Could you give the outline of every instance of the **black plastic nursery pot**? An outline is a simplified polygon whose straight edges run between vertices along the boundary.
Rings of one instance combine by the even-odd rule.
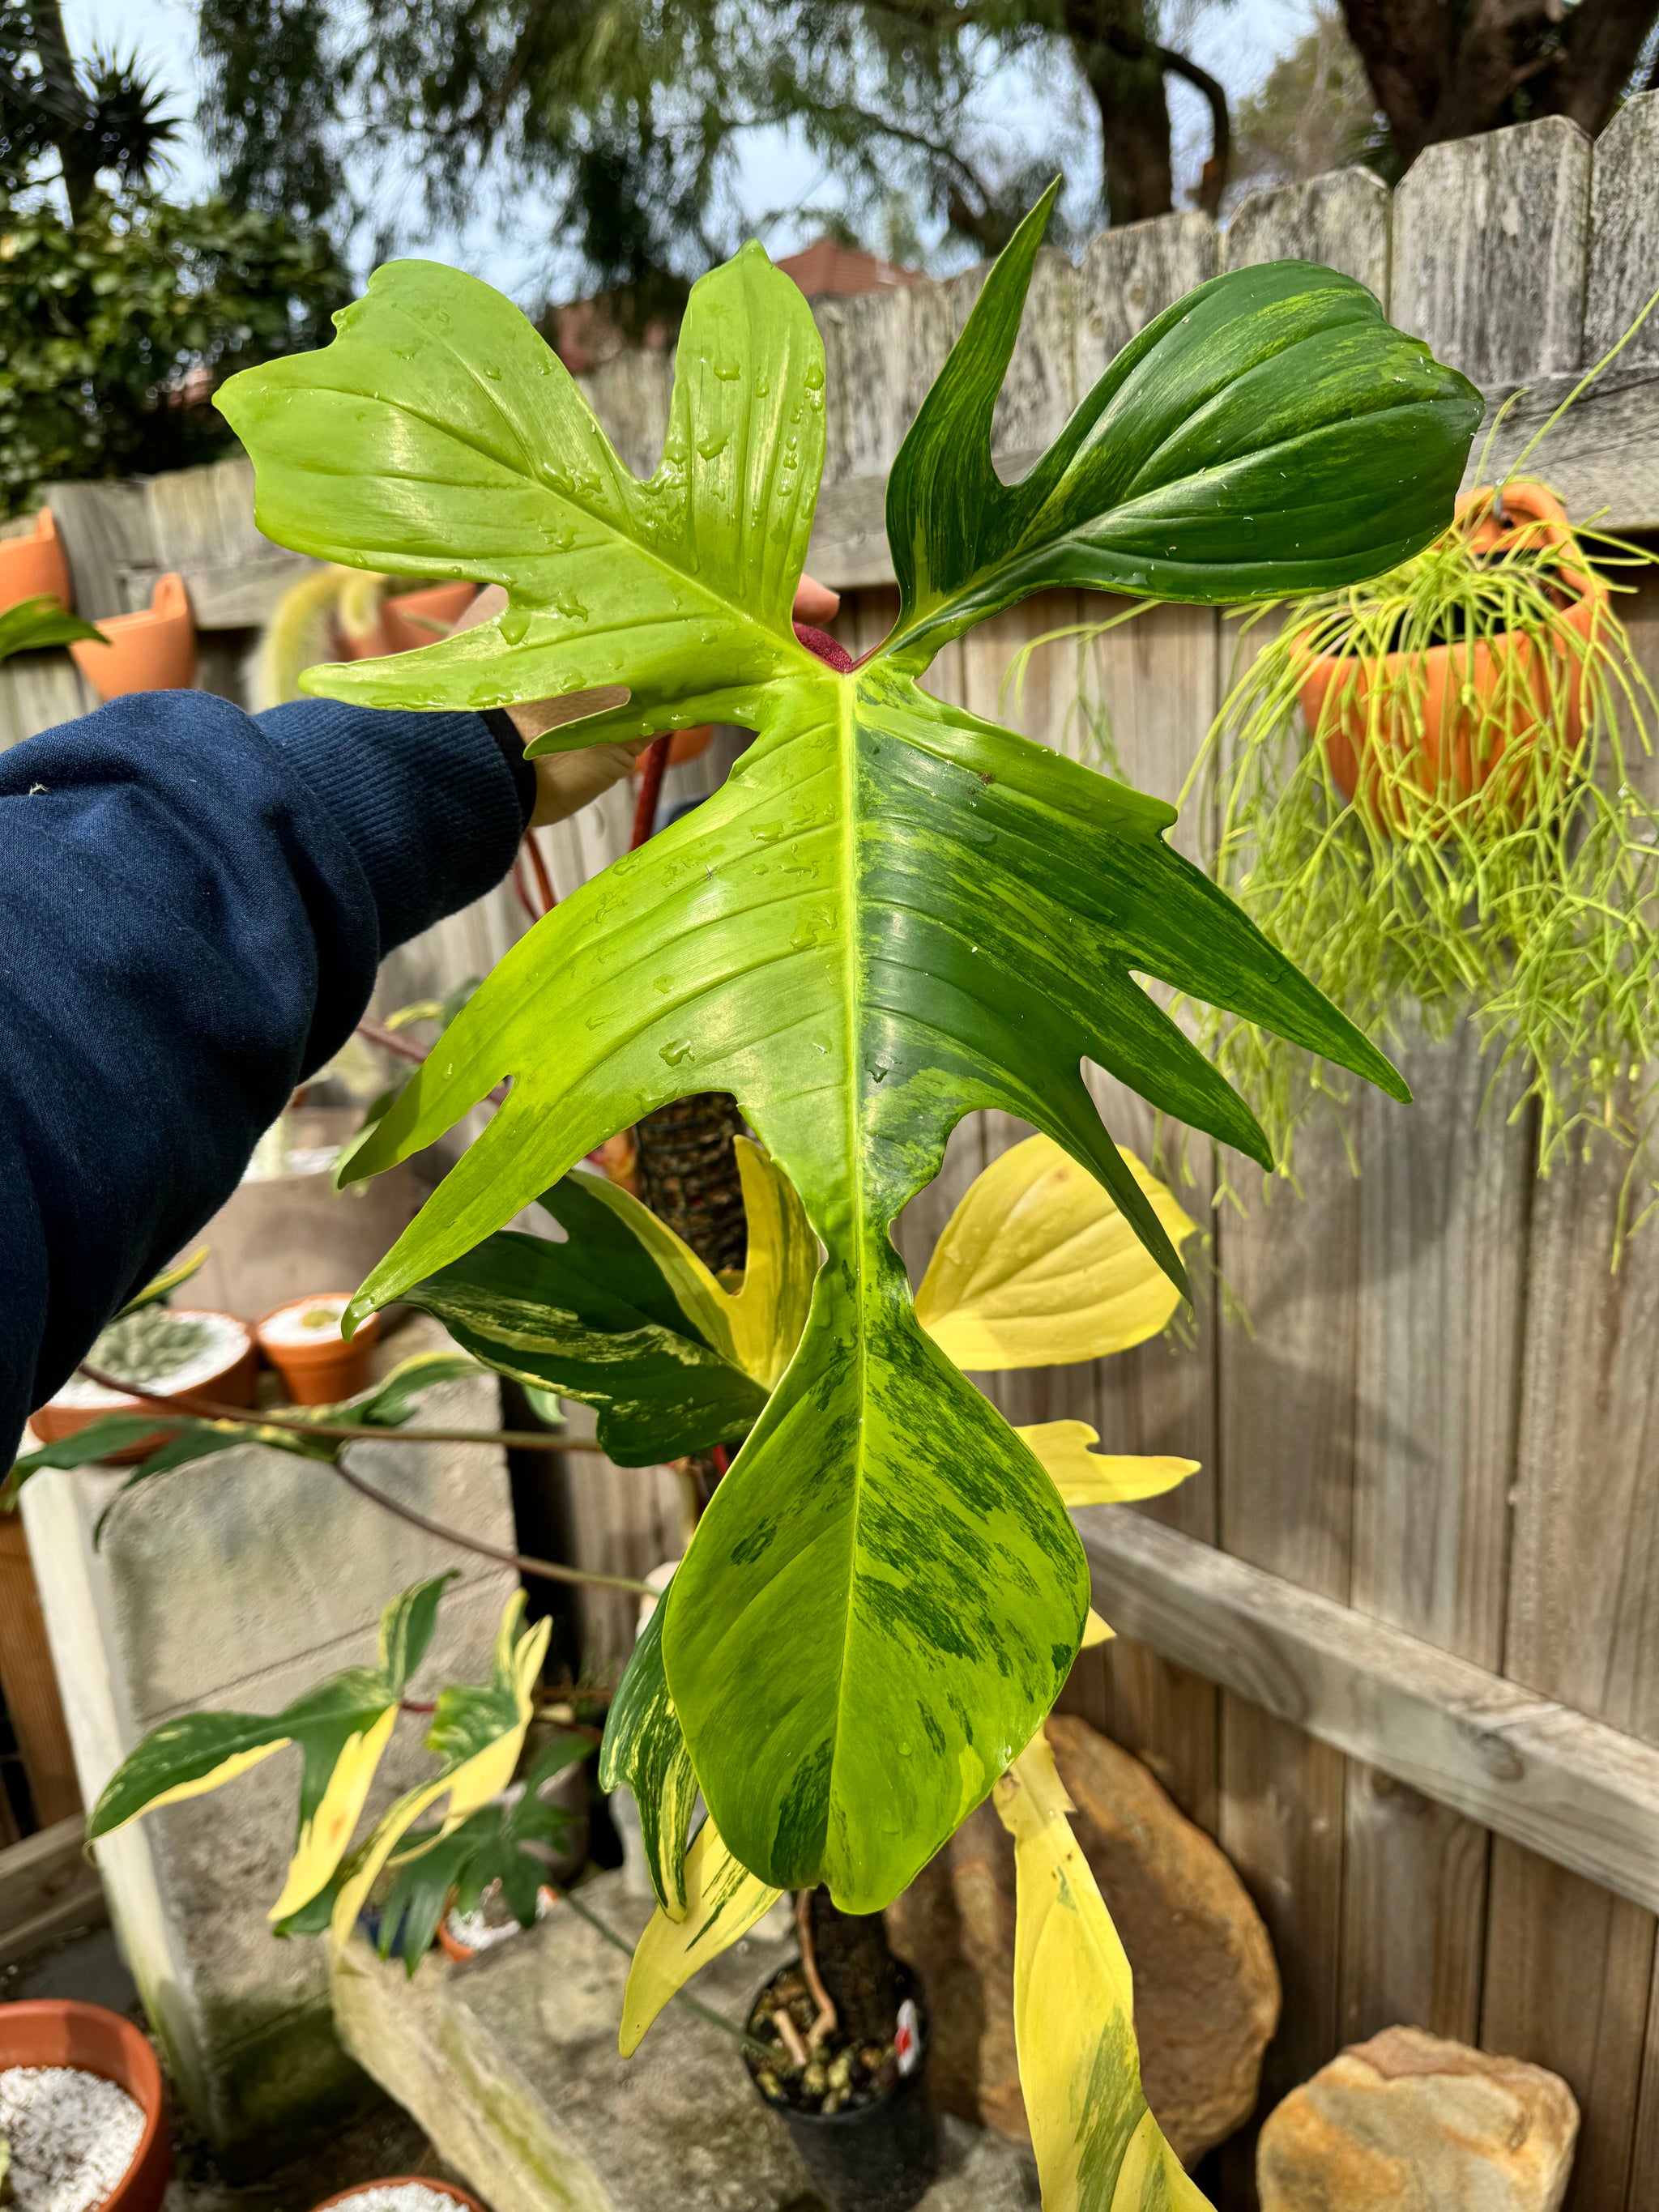
[[[903,1991],[915,2004],[918,2026],[915,2065],[876,2099],[828,2114],[794,2106],[765,2095],[750,2060],[744,2058],[757,2095],[783,2123],[816,2188],[834,2212],[908,2212],[937,2179],[939,2161],[938,2130],[923,2082],[931,2024],[920,1984],[912,1972],[898,1961]],[[762,2000],[784,1975],[799,1970],[799,1961],[788,1961],[763,1986],[750,2013],[752,2030]]]

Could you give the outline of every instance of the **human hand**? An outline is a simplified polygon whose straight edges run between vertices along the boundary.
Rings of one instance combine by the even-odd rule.
[[[653,740],[647,738],[599,744],[571,751],[538,756],[535,761],[538,793],[530,827],[544,827],[573,815],[631,771],[639,755]],[[511,705],[505,710],[526,744],[553,727],[626,702],[629,694],[625,687],[610,686],[562,698]],[[804,574],[798,586],[793,610],[795,620],[818,626],[834,618],[840,604],[839,594]],[[507,593],[500,586],[482,589],[454,627],[459,632],[495,618],[507,605]]]

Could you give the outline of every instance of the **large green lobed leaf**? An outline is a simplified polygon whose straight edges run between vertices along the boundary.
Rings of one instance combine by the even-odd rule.
[[[427,1145],[506,1078],[507,1101],[358,1297],[362,1311],[453,1265],[615,1129],[691,1091],[729,1090],[798,1192],[826,1253],[801,1345],[712,1504],[664,1605],[660,1648],[672,1705],[719,1832],[744,1865],[777,1888],[825,1881],[845,1908],[876,1910],[901,1887],[1031,1737],[1075,1655],[1088,1601],[1085,1559],[1052,1482],[1012,1431],[919,1330],[889,1231],[965,1111],[994,1106],[1044,1131],[1102,1181],[1177,1285],[1181,1263],[1097,1115],[1079,1066],[1091,1058],[1162,1109],[1265,1160],[1253,1116],[1140,987],[1147,977],[1231,1010],[1406,1096],[1395,1072],[1204,877],[1164,843],[1172,810],[927,696],[918,681],[937,647],[997,607],[1054,583],[1218,601],[1352,580],[1424,544],[1447,520],[1480,403],[1347,278],[1302,264],[1241,271],[1200,289],[1126,349],[1032,476],[1005,488],[990,464],[989,428],[1047,209],[1030,218],[997,266],[892,472],[888,518],[902,605],[889,644],[846,676],[803,650],[788,620],[823,459],[823,357],[805,302],[753,246],[696,287],[679,342],[672,422],[661,468],[642,486],[616,459],[574,386],[523,319],[471,279],[417,264],[383,269],[330,349],[234,379],[226,404],[257,462],[261,527],[301,549],[380,568],[499,580],[510,596],[501,621],[396,661],[312,672],[316,689],[389,703],[474,705],[626,685],[543,747],[709,719],[739,720],[759,735],[719,793],[559,907],[508,953],[351,1164],[370,1173]]]

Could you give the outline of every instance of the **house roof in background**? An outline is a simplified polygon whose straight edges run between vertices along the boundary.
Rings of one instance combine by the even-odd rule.
[[[922,280],[925,272],[900,265],[826,235],[775,264],[795,283],[808,301],[860,296]],[[546,308],[537,325],[569,371],[579,375],[623,351],[629,342],[613,319],[605,295]],[[675,333],[672,325],[653,322],[640,342],[647,351],[661,351],[672,344]]]

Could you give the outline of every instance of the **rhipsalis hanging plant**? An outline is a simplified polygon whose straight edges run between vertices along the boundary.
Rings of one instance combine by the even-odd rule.
[[[1510,481],[1461,501],[1455,526],[1423,554],[1365,585],[1261,610],[1244,626],[1237,681],[1210,737],[1221,790],[1218,878],[1295,963],[1368,1032],[1443,1036],[1472,1018],[1494,1071],[1515,1069],[1514,1096],[1536,1102],[1538,1171],[1601,1134],[1639,1152],[1654,1111],[1652,1067],[1659,1055],[1659,811],[1638,775],[1659,706],[1614,607],[1621,573],[1652,567],[1653,554],[1595,537],[1595,561],[1542,485]],[[1318,1099],[1346,1107],[1354,1091],[1341,1071],[1287,1055],[1255,1024],[1212,1015],[1204,1038],[1261,1117],[1284,1173],[1293,1174],[1296,1128]]]
[[[222,404],[254,459],[260,527],[273,539],[325,559],[501,584],[501,618],[395,660],[311,672],[310,688],[370,704],[483,708],[566,698],[572,720],[537,742],[540,750],[718,720],[758,736],[726,786],[692,814],[600,876],[540,922],[498,966],[354,1158],[367,1175],[431,1142],[501,1081],[510,1095],[483,1135],[362,1290],[361,1314],[458,1262],[612,1132],[690,1091],[734,1097],[798,1194],[825,1253],[799,1347],[750,1428],[656,1618],[659,1725],[678,1734],[711,1817],[693,1847],[763,1889],[826,1883],[844,1908],[878,1909],[950,1834],[1035,1738],[1070,1666],[1089,1611],[1083,1552],[1054,1480],[918,1323],[889,1230],[966,1111],[996,1107],[1027,1120],[1104,1185],[1173,1282],[1179,1258],[1082,1079],[1086,1056],[1161,1109],[1267,1162],[1251,1113],[1134,979],[1218,1005],[1401,1095],[1382,1058],[1164,836],[1170,809],[934,699],[921,687],[931,659],[976,622],[1050,586],[1218,602],[1346,586],[1410,556],[1445,526],[1480,402],[1357,283],[1297,263],[1231,273],[1158,317],[1114,363],[1025,478],[1005,484],[992,465],[990,430],[1049,199],[1023,226],[988,279],[892,471],[886,528],[901,590],[888,641],[854,671],[831,670],[796,640],[790,618],[823,459],[823,350],[805,301],[757,246],[694,289],[680,340],[665,457],[642,484],[618,460],[551,350],[507,301],[444,267],[394,264],[319,353],[233,380]],[[1127,2081],[1091,2112],[1086,2200],[1076,2197],[1082,2137],[1054,2132],[1073,2165],[1070,2202],[1194,2203],[1157,2139],[1149,2166]],[[1066,2094],[1086,2098],[1091,2067],[1131,2063],[1127,2025],[1079,2021]]]

